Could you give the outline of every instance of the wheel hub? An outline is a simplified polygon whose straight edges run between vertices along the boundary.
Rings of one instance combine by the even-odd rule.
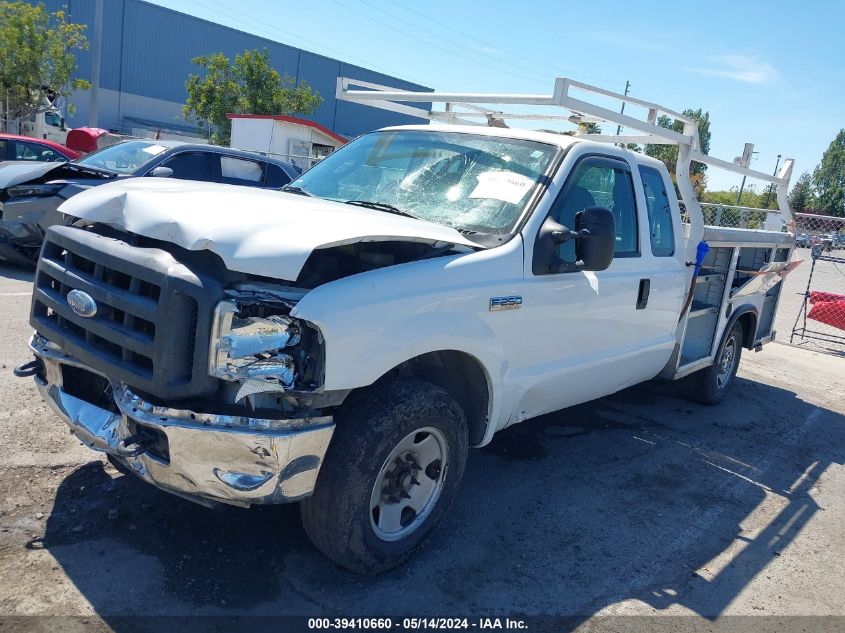
[[[721,389],[727,382],[730,379],[735,359],[736,349],[736,342],[731,338],[726,343],[718,363],[719,373],[717,376],[717,385]]]
[[[370,501],[370,522],[374,532],[381,540],[396,542],[421,526],[434,507],[441,493],[448,454],[446,439],[442,432],[434,427],[425,427],[406,435],[389,454],[374,483]]]
[[[422,468],[412,454],[408,453],[398,457],[394,461],[394,468],[386,473],[382,490],[382,500],[389,503],[400,503],[402,499],[411,499],[410,494],[412,487],[421,485],[416,476]]]

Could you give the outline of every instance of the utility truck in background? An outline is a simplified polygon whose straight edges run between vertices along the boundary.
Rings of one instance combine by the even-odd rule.
[[[415,93],[341,78],[337,97],[430,119],[436,124],[387,128],[364,135],[326,157],[280,192],[162,179],[140,179],[106,184],[73,197],[60,207],[71,225],[48,229],[38,265],[31,310],[33,360],[15,371],[33,378],[43,397],[85,445],[106,453],[115,466],[171,493],[205,504],[255,505],[299,501],[304,528],[318,549],[348,569],[369,574],[401,564],[429,537],[457,493],[469,447],[482,447],[507,426],[609,394],[655,377],[683,381],[690,397],[710,405],[723,399],[733,385],[742,349],[758,350],[775,336],[773,322],[795,240],[787,197],[792,160],[775,177],[705,155],[699,149],[696,121],[662,106],[562,78],[547,95]],[[760,210],[754,228],[708,226],[688,179],[692,160],[776,184],[779,211]],[[533,116],[489,108],[511,104],[568,110],[534,117],[620,124],[638,135],[589,137],[504,128],[504,121]],[[621,144],[677,144],[677,197],[670,174],[660,161],[622,148]],[[684,122],[680,133],[656,125],[660,113]],[[606,100],[627,103],[625,116],[597,103]],[[629,115],[634,106],[648,113],[640,119]]]
[[[53,141],[65,145],[70,130],[66,127],[64,113],[56,106],[54,93],[50,92],[44,99],[41,108],[35,113],[25,118],[17,119],[9,116],[7,110],[5,102],[0,97],[0,118],[4,124],[2,131],[7,133]]]

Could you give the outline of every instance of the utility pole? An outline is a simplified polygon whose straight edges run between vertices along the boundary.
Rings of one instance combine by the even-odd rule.
[[[753,151],[754,144],[750,143],[746,143],[744,146],[743,155],[734,159],[734,163],[742,167],[747,168],[749,167],[754,155],[758,153]],[[744,174],[735,205],[740,206],[741,195],[742,195],[746,181],[746,177]]]
[[[624,92],[624,96],[628,96],[630,86],[630,82],[626,80],[626,84]],[[616,134],[618,137],[621,133],[622,126],[618,125]],[[624,100],[621,107],[620,114],[624,114],[625,106]]]
[[[769,204],[771,195],[774,185],[772,182],[767,188],[765,203],[763,208],[768,209]],[[779,165],[782,155],[778,154],[775,168],[772,176],[777,176],[778,169]]]
[[[88,121],[89,127],[93,128],[98,126],[98,108],[101,62],[103,19],[103,0],[95,0],[94,27],[92,35],[91,50],[91,87],[90,104]]]

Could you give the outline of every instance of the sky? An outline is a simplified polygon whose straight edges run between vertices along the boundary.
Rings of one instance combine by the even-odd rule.
[[[555,76],[565,76],[621,93],[630,80],[630,95],[679,111],[699,107],[710,113],[712,137],[710,155],[729,160],[741,154],[745,142],[754,143],[756,153],[751,168],[772,174],[779,154],[796,160],[793,182],[803,170],[811,172],[838,131],[845,126],[845,3],[834,0],[708,1],[691,3],[594,0],[580,2],[540,0],[428,0],[424,3],[407,0],[236,0],[150,0],[159,5],[445,91],[552,93]],[[710,167],[707,187],[713,191],[740,185],[741,176]]]

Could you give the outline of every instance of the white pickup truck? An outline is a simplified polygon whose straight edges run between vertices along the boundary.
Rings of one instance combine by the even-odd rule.
[[[303,525],[316,546],[339,564],[358,572],[376,572],[402,563],[431,533],[458,491],[469,446],[480,447],[507,426],[658,377],[686,380],[691,397],[709,404],[723,399],[733,382],[742,348],[756,349],[771,339],[781,277],[788,269],[795,236],[782,228],[791,163],[775,178],[698,154],[696,123],[655,105],[614,95],[650,111],[644,122],[572,98],[567,91],[584,86],[560,79],[549,102],[588,118],[621,122],[646,134],[612,140],[679,144],[678,184],[690,223],[686,223],[669,174],[661,162],[616,146],[572,136],[498,127],[505,114],[472,105],[465,114],[481,113],[494,126],[426,125],[390,128],[364,135],[332,154],[281,192],[161,179],[137,179],[98,187],[69,199],[61,209],[74,223],[47,231],[37,271],[31,311],[33,360],[15,372],[33,378],[43,397],[86,445],[106,453],[114,465],[163,489],[202,503],[262,504],[300,501]],[[686,175],[693,158],[777,183],[780,212],[761,212],[761,229],[706,227]],[[445,112],[416,109],[429,118],[457,118],[455,103],[491,103],[503,95],[444,95],[350,90],[342,84],[340,97],[406,108],[405,101],[448,102]],[[658,111],[686,121],[683,135],[652,124]]]

